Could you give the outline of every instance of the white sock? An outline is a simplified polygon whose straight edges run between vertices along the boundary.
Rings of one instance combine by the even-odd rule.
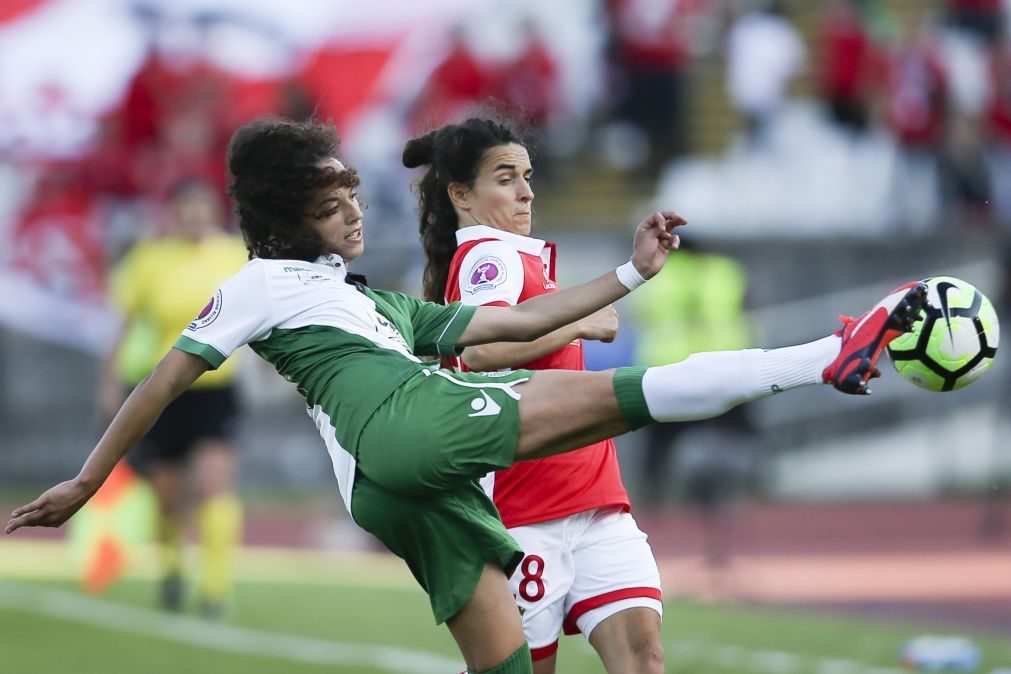
[[[833,335],[816,341],[800,345],[768,350],[756,349],[699,353],[677,363],[647,369],[642,380],[643,394],[650,416],[658,422],[671,422],[704,419],[720,415],[739,404],[805,385],[822,383],[822,372],[839,353],[839,337]]]

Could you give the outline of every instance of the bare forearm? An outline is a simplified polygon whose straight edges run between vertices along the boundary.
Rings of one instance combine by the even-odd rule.
[[[77,479],[90,489],[97,490],[121,458],[144,437],[170,402],[180,395],[206,368],[206,364],[197,361],[196,357],[171,351],[159,364],[148,378],[143,381],[126,400],[101,439],[89,456],[81,470]]]
[[[465,346],[495,342],[530,342],[583,318],[627,295],[631,291],[619,282],[616,273],[612,270],[594,280],[574,287],[534,297],[512,307],[479,307],[472,320],[458,341],[458,345]]]
[[[470,370],[487,371],[520,366],[554,352],[581,336],[578,325],[574,323],[554,331],[532,342],[499,342],[469,347],[465,349],[461,357],[464,363]]]
[[[456,343],[460,347],[497,342],[529,342],[593,313],[623,297],[633,288],[651,278],[660,271],[668,254],[679,245],[679,237],[670,231],[686,222],[682,217],[672,212],[666,211],[652,213],[636,228],[631,259],[616,270],[612,270],[590,282],[564,290],[535,297],[512,307],[479,307]]]
[[[517,322],[525,325],[535,337],[576,321],[593,313],[627,295],[631,291],[620,283],[613,270],[590,282],[557,292],[534,297],[513,307],[517,311],[518,317]]]
[[[54,486],[33,501],[17,508],[12,512],[4,530],[9,534],[22,527],[31,526],[60,526],[83,506],[95,493],[111,472],[115,465],[126,453],[150,428],[167,405],[209,368],[207,362],[196,356],[171,349],[147,379],[138,386],[121,409],[105,434],[88,458],[78,476]]]
[[[78,478],[91,488],[97,490],[108,476],[117,462],[149,431],[160,414],[171,400],[166,391],[148,378],[141,383],[128,398],[84,464]]]

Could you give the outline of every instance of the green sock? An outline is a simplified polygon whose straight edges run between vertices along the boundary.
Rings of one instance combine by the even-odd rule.
[[[647,369],[646,367],[624,367],[616,369],[613,380],[613,384],[618,405],[624,419],[633,431],[634,430],[656,422],[649,413],[642,387],[643,378]]]
[[[532,674],[533,670],[531,655],[528,643],[524,641],[524,644],[505,660],[497,666],[479,673],[468,669],[469,674]]]

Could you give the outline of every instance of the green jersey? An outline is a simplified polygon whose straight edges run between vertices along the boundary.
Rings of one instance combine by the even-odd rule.
[[[346,265],[338,255],[326,255],[311,263],[298,260],[253,259],[222,285],[193,322],[184,331],[173,347],[204,358],[215,369],[235,350],[247,343],[285,378],[296,384],[328,448],[345,504],[349,509],[361,430],[374,411],[405,381],[426,367],[416,355],[448,356],[457,354],[457,341],[476,309],[456,303],[447,306],[426,302],[401,293],[375,290],[347,283]]]

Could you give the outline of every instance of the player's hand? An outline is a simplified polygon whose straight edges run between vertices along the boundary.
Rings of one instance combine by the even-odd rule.
[[[579,321],[580,337],[584,339],[610,343],[614,340],[618,332],[619,322],[618,314],[612,305],[608,305]]]
[[[650,279],[662,269],[668,254],[679,247],[680,240],[677,234],[672,231],[676,228],[685,225],[687,221],[681,216],[671,211],[653,212],[639,224],[635,233],[631,260],[635,268],[644,279]]]
[[[5,528],[5,533],[9,534],[22,527],[29,526],[59,527],[80,509],[95,492],[75,478],[61,483],[48,490],[35,500],[14,510],[11,514]]]

